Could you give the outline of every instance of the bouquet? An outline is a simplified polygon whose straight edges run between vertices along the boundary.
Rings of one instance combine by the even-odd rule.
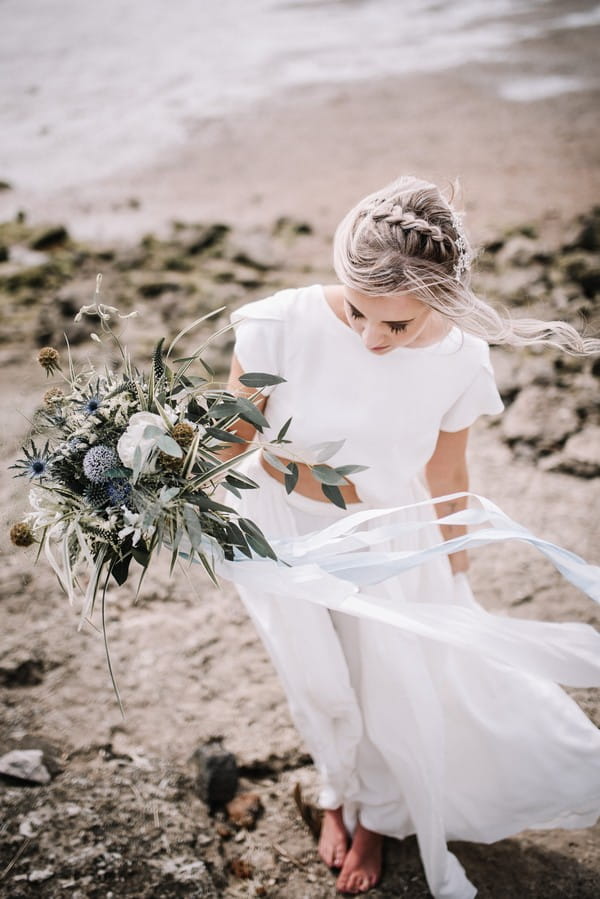
[[[53,347],[44,347],[37,358],[49,376],[60,371],[66,388],[52,387],[45,393],[43,406],[34,419],[34,433],[13,468],[32,482],[29,496],[31,512],[11,529],[11,541],[20,547],[39,543],[39,553],[43,550],[71,602],[79,588],[84,595],[80,625],[91,617],[98,594],[102,596],[102,621],[105,638],[104,609],[106,591],[111,577],[120,585],[128,579],[133,561],[141,567],[137,593],[153,555],[165,546],[171,554],[171,570],[179,556],[201,563],[216,584],[215,558],[277,557],[259,527],[222,501],[227,491],[239,498],[241,490],[257,488],[257,483],[235,469],[240,460],[259,447],[230,430],[241,419],[261,432],[269,424],[254,402],[265,386],[283,382],[281,377],[264,373],[245,373],[240,380],[250,391],[249,396],[237,396],[219,387],[201,355],[210,341],[232,326],[222,327],[189,356],[173,359],[173,351],[181,338],[222,308],[202,317],[180,332],[164,351],[165,338],[157,342],[148,372],[140,371],[110,325],[112,318],[127,318],[115,308],[100,303],[100,275],[93,304],[82,308],[75,320],[85,315],[97,316],[103,337],[91,334],[96,341],[113,340],[122,359],[118,370],[76,369],[68,346],[68,374],[62,374],[59,352]],[[327,498],[343,506],[339,485],[347,482],[344,475],[362,467],[318,464],[311,467]],[[295,461],[286,466],[272,454],[269,459],[285,471],[287,492],[295,487],[298,471]],[[232,444],[245,444],[234,458],[224,459],[222,451]],[[285,444],[290,418],[269,445]],[[196,363],[202,366],[203,376],[191,374]],[[82,573],[88,578],[83,590]]]

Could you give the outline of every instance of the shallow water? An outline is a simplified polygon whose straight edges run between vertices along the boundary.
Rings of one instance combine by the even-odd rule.
[[[519,66],[518,46],[524,41],[559,31],[600,25],[600,6],[587,3],[558,3],[551,0],[461,0],[452,3],[429,0],[220,0],[216,4],[195,0],[143,0],[105,0],[100,4],[69,0],[0,0],[0,177],[19,187],[38,188],[78,185],[149,161],[182,142],[208,118],[230,114],[240,105],[293,86],[354,81],[412,72],[440,70],[475,61],[515,64],[494,86],[499,95],[517,102],[590,87],[588,73],[557,76],[549,59],[547,72],[530,72]]]

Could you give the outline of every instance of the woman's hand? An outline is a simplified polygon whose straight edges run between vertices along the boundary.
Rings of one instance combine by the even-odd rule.
[[[425,469],[427,483],[432,497],[437,497],[467,491],[469,486],[466,453],[469,428],[456,432],[440,432],[435,450]],[[467,508],[467,498],[463,497],[435,505],[436,515],[440,518]],[[467,550],[461,550],[448,556],[453,574],[467,572],[469,565]],[[466,527],[459,525],[439,525],[445,540],[466,534]]]

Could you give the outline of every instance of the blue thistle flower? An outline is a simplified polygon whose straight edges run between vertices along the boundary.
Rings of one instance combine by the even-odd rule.
[[[87,487],[83,494],[84,500],[92,507],[97,509],[106,505],[108,500],[105,484],[101,483],[91,483],[89,487]]]
[[[91,396],[83,405],[84,412],[89,415],[93,414],[97,411],[101,404],[101,399],[97,396]]]
[[[26,445],[22,448],[25,458],[19,460],[9,468],[22,469],[14,477],[27,476],[31,479],[39,478],[40,480],[49,475],[49,469],[50,455],[48,451],[49,444],[47,442],[43,450],[39,450],[31,439],[29,449]]]
[[[126,502],[131,493],[131,486],[126,480],[120,479],[109,482],[106,489],[108,499],[110,506],[119,506]]]
[[[114,449],[104,445],[98,445],[90,448],[84,457],[83,462],[83,470],[86,477],[95,484],[103,483],[109,479],[108,472],[119,465],[119,459]]]

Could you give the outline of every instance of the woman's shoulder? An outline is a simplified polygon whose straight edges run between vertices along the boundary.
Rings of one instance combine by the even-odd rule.
[[[320,289],[318,285],[313,285],[309,287],[291,288],[282,289],[267,297],[244,304],[231,314],[231,319],[234,323],[246,319],[257,319],[281,321],[288,319],[304,305],[313,301],[315,292]]]

